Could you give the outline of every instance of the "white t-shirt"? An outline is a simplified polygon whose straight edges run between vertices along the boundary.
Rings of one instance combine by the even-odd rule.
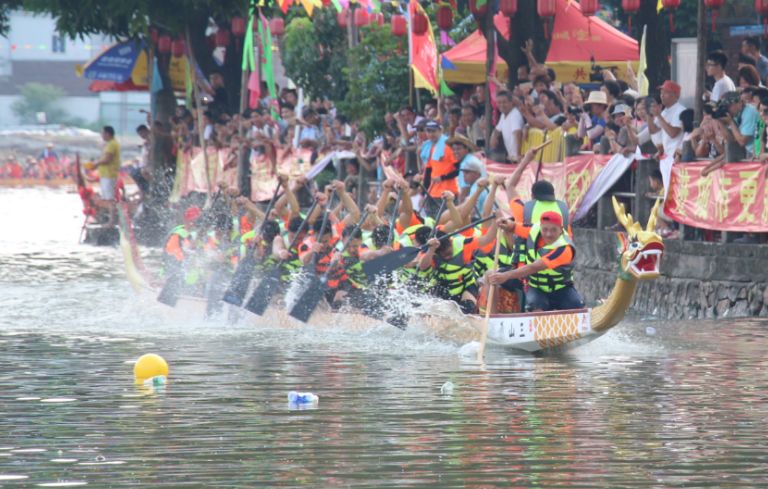
[[[736,90],[735,84],[731,78],[726,75],[724,77],[717,81],[714,85],[711,96],[711,101],[718,102],[722,97],[725,93]]]
[[[683,126],[679,116],[685,109],[685,107],[677,101],[672,107],[666,108],[662,111],[661,115],[671,127],[681,128],[681,130],[677,136],[673,138],[662,128],[657,134],[661,134],[661,143],[663,146],[665,155],[673,155],[676,150],[681,146],[684,136]],[[657,126],[661,127],[657,118],[655,122]]]
[[[508,114],[500,114],[500,117],[495,129],[501,133],[509,157],[518,157],[520,150],[517,140],[515,138],[515,133],[522,131],[525,121],[521,113],[517,108],[513,108]]]

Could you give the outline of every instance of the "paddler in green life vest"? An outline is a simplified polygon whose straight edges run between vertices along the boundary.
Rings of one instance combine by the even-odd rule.
[[[306,238],[308,234],[307,226],[306,225],[297,238],[297,232],[301,229],[303,221],[302,217],[294,217],[289,222],[286,235],[276,235],[273,240],[272,251],[274,258],[281,261],[281,273],[280,278],[283,283],[290,283],[294,276],[300,272],[303,266],[302,262],[299,258],[299,246]],[[297,243],[290,249],[287,248],[293,242]]]
[[[341,246],[342,242],[349,240],[346,250],[341,255],[336,266],[343,269],[344,273],[339,273],[338,289],[334,297],[332,306],[336,309],[341,306],[341,302],[346,298],[352,307],[369,312],[371,303],[366,298],[367,278],[362,268],[360,254],[364,247],[361,230],[351,226],[346,226],[342,233],[342,240],[337,241],[337,253]]]
[[[498,285],[510,280],[528,278],[528,290],[526,294],[526,310],[531,311],[541,311],[579,309],[584,308],[584,301],[574,287],[572,278],[575,253],[575,246],[563,228],[563,218],[558,212],[546,211],[541,215],[539,223],[531,228],[526,244],[525,266],[517,268],[487,273],[486,277],[491,285]]]
[[[438,230],[436,236],[427,242],[428,250],[421,258],[419,265],[421,271],[431,271],[431,277],[434,283],[432,290],[433,295],[448,300],[456,302],[465,314],[474,313],[477,307],[478,288],[472,262],[473,253],[478,247],[477,239],[458,236],[441,240],[439,239],[447,234]]]
[[[163,259],[163,275],[169,277],[175,274],[183,274],[185,284],[194,284],[199,277],[199,274],[191,274],[187,273],[187,263],[195,248],[195,244],[197,237],[197,230],[196,223],[200,218],[202,213],[199,207],[193,206],[185,210],[183,218],[183,223],[173,228],[164,246]]]

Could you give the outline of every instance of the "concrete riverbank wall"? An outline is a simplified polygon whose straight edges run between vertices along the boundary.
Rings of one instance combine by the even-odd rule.
[[[632,305],[633,311],[666,319],[697,319],[727,317],[768,316],[768,246],[713,243],[675,240],[666,240],[660,279],[640,283]],[[617,240],[614,233],[589,229],[574,229],[577,248],[575,283],[588,305],[594,305],[597,300],[608,296],[614,285],[618,268]]]

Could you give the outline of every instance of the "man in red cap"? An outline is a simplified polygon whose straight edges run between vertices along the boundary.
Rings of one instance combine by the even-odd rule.
[[[649,117],[648,124],[649,131],[654,140],[662,144],[664,150],[664,154],[668,156],[674,155],[675,151],[681,147],[683,139],[683,125],[680,119],[680,115],[686,108],[678,102],[681,93],[681,89],[680,85],[671,80],[667,80],[659,87],[662,106],[652,105],[652,117]]]
[[[487,273],[486,277],[491,285],[501,284],[509,280],[527,278],[528,288],[526,295],[526,310],[533,311],[579,309],[584,307],[584,301],[574,287],[572,277],[575,246],[563,229],[563,217],[556,211],[547,211],[541,214],[540,221],[530,231],[526,245],[525,265],[519,268]]]

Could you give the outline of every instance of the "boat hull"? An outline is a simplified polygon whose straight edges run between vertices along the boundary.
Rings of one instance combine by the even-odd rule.
[[[575,346],[596,338],[603,333],[591,329],[591,308],[569,311],[492,315],[489,320],[487,342],[492,345],[529,352],[543,352]],[[127,215],[121,208],[120,244],[123,255],[127,277],[133,288],[144,300],[155,303],[171,317],[177,320],[199,321],[206,316],[207,302],[204,298],[182,295],[174,308],[155,302],[161,287],[145,269],[130,229],[126,229]],[[445,341],[461,345],[474,341],[479,341],[485,318],[477,315],[463,315],[454,302],[436,300],[429,304],[413,310],[407,332],[426,333]],[[386,325],[383,320],[353,312],[332,312],[323,302],[306,325],[317,328],[365,331]],[[282,304],[276,300],[264,316],[255,316],[241,309],[243,317],[252,317],[255,323],[288,328],[307,326],[290,317]]]

